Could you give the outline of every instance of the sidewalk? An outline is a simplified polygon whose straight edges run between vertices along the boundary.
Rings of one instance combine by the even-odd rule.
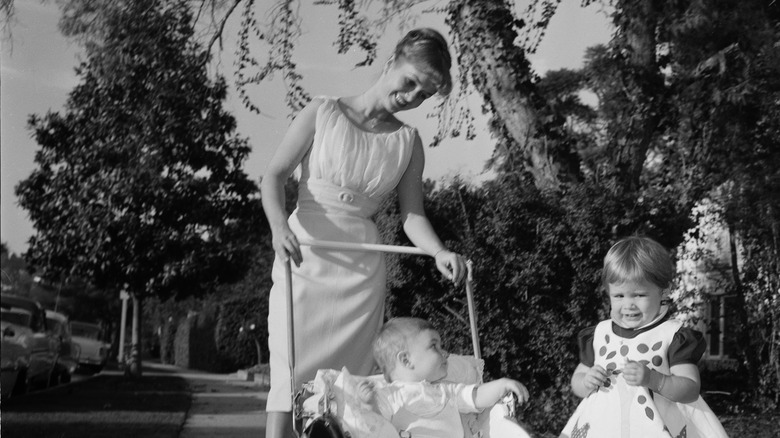
[[[187,381],[192,391],[192,403],[179,438],[218,438],[222,437],[239,438],[263,438],[265,434],[265,406],[268,388],[257,383],[242,380],[235,374],[217,374],[183,369],[168,365],[154,364],[146,368],[151,371],[157,367],[173,372]]]

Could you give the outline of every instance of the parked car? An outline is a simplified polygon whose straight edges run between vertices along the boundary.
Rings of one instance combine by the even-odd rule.
[[[78,360],[79,366],[79,370],[95,373],[100,372],[106,364],[110,345],[103,341],[103,330],[98,324],[76,321],[71,321],[72,340],[79,350],[79,356]]]
[[[79,347],[73,343],[70,322],[68,317],[61,313],[49,310],[46,310],[47,325],[50,332],[55,338],[59,340],[60,349],[55,374],[52,378],[52,383],[67,383],[71,381],[71,377],[78,367]]]
[[[47,323],[44,310],[38,302],[29,298],[3,293],[0,297],[2,344],[0,351],[2,379],[2,397],[23,394],[33,388],[46,388],[51,384],[60,350],[59,342],[47,329]]]

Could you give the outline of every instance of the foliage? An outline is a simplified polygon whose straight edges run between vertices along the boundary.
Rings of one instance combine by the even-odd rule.
[[[106,31],[97,41],[87,45],[87,58],[77,70],[81,82],[70,94],[64,114],[54,113],[30,117],[30,125],[41,148],[36,155],[37,169],[16,187],[21,205],[28,211],[36,229],[27,257],[50,277],[58,274],[88,278],[98,288],[116,291],[125,288],[137,296],[183,296],[203,294],[213,283],[236,280],[245,270],[253,236],[250,225],[261,216],[256,187],[240,168],[249,151],[246,140],[234,136],[235,120],[221,108],[227,92],[224,79],[210,80],[202,62],[205,53],[190,41],[193,34],[191,16],[185,1],[147,1],[113,2],[100,15]]]
[[[218,307],[211,305],[203,307],[200,312],[190,312],[179,324],[176,331],[175,348],[175,364],[180,367],[190,369],[195,369],[216,372],[223,372],[225,368],[222,358],[218,353],[218,348],[216,342],[216,331],[218,316]]]
[[[222,303],[220,310],[219,330],[217,340],[220,350],[220,354],[230,361],[234,368],[245,367],[256,364],[268,363],[268,327],[266,322],[268,315],[268,295],[266,290],[259,290],[253,294],[234,297]]]
[[[780,254],[778,247],[780,217],[778,191],[780,187],[780,132],[778,100],[780,96],[780,50],[778,46],[780,10],[776,5],[758,1],[725,2],[714,5],[689,4],[685,14],[671,14],[661,32],[669,42],[668,58],[671,71],[669,86],[675,110],[671,115],[677,122],[669,127],[668,164],[659,174],[667,181],[677,180],[683,197],[696,200],[706,198],[718,206],[721,226],[729,235],[728,249],[729,259],[725,292],[735,296],[737,321],[735,343],[738,349],[737,358],[748,378],[748,387],[755,391],[748,399],[776,405],[780,402],[780,351],[776,348],[780,324],[778,308]]]
[[[621,230],[642,230],[658,240],[667,242],[674,237],[648,212],[655,206],[635,203],[633,197],[619,197],[592,184],[578,185],[564,196],[538,190],[530,179],[507,174],[478,188],[455,182],[430,192],[426,200],[426,209],[434,226],[450,248],[472,259],[479,337],[488,377],[510,376],[524,382],[535,397],[523,416],[536,430],[560,430],[566,418],[559,413],[572,410],[576,403],[569,389],[569,379],[578,362],[576,339],[578,331],[606,317],[607,304],[600,286],[601,260],[615,238],[615,223],[621,223]],[[467,305],[463,288],[448,284],[434,269],[430,258],[389,257],[389,283],[388,316],[413,315],[431,319],[440,331],[450,352],[471,354]],[[377,219],[385,241],[408,245],[397,224],[397,205],[387,204]]]
[[[192,313],[201,313],[209,309],[215,309],[216,327],[212,338],[216,348],[215,354],[218,358],[220,369],[231,370],[256,364],[258,360],[267,362],[267,333],[268,295],[271,285],[271,272],[274,256],[270,241],[271,237],[266,220],[254,225],[262,236],[261,242],[254,247],[252,254],[247,258],[251,261],[250,268],[241,280],[215,288],[208,296],[198,299],[191,298],[182,300],[170,299],[161,303],[152,302],[152,324],[161,330],[161,360],[165,363],[173,363],[176,346],[175,341],[177,328],[182,320]],[[297,184],[291,179],[285,187],[286,205],[289,212],[294,208]],[[242,336],[239,329],[250,321],[257,322],[257,333],[252,337]]]
[[[259,83],[278,71],[282,74],[287,92],[286,97],[286,103],[295,114],[311,99],[300,84],[302,77],[296,70],[296,65],[292,60],[296,40],[301,34],[295,6],[292,1],[281,1],[272,7],[270,15],[270,23],[266,24],[267,30],[261,29],[255,13],[255,0],[246,0],[239,35],[238,60],[236,72],[239,96],[248,109],[259,114],[261,110],[250,100],[246,84]],[[269,44],[269,57],[263,66],[250,51],[251,36]],[[260,69],[256,72],[248,75],[253,69]]]
[[[33,286],[33,277],[27,268],[27,264],[23,258],[14,253],[10,253],[8,249],[7,245],[4,241],[0,246],[0,269],[2,270],[0,282],[3,292],[10,291],[23,296],[28,296]]]

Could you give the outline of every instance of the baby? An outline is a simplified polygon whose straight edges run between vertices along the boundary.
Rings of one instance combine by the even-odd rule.
[[[397,430],[409,432],[414,438],[434,437],[449,438],[465,436],[459,413],[477,412],[494,405],[510,392],[515,394],[520,404],[528,400],[529,394],[525,386],[515,380],[504,378],[479,385],[466,385],[441,381],[447,376],[447,354],[442,348],[439,334],[428,321],[416,318],[395,318],[385,324],[374,343],[374,355],[389,385],[377,389],[368,381],[361,383],[359,390],[362,399],[377,412],[390,421]]]

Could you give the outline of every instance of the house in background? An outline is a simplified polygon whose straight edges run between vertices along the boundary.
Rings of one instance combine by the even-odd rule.
[[[733,283],[731,237],[726,226],[722,221],[721,211],[717,205],[708,201],[703,201],[692,211],[695,226],[687,232],[685,240],[676,250],[678,278],[678,283],[672,292],[672,296],[678,307],[678,317],[705,334],[707,349],[703,358],[703,366],[713,369],[736,369],[737,363],[734,357],[735,347],[733,335],[733,328],[737,319],[735,296],[731,291]],[[740,256],[735,261],[740,264]]]

